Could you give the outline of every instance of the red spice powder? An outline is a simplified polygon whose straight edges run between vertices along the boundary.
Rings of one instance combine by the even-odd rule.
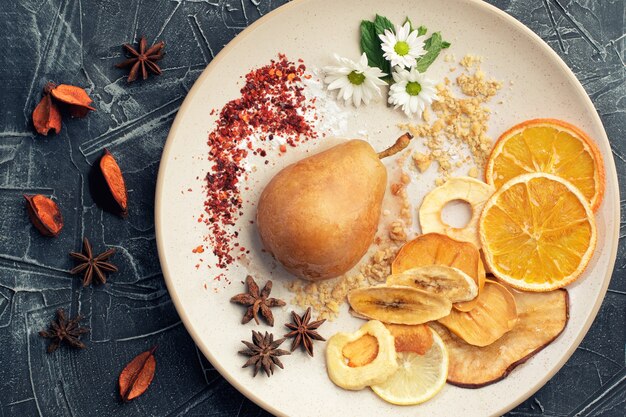
[[[245,84],[240,91],[241,96],[227,103],[220,112],[214,129],[208,136],[210,170],[205,177],[207,197],[204,206],[206,216],[201,217],[210,230],[208,240],[218,260],[216,267],[225,268],[249,251],[233,242],[238,238],[238,232],[234,228],[235,223],[242,214],[243,201],[240,195],[240,183],[247,178],[242,162],[250,154],[266,157],[268,151],[252,143],[251,134],[255,136],[257,141],[264,142],[275,140],[275,136],[282,137],[289,146],[294,147],[298,144],[317,137],[313,129],[305,119],[304,113],[315,109],[314,103],[305,97],[301,81],[306,69],[301,59],[298,63],[290,62],[283,54],[279,54],[277,60],[272,60],[270,64],[254,70],[245,76]],[[286,152],[286,145],[281,145],[280,152]],[[237,247],[236,253],[232,252]]]

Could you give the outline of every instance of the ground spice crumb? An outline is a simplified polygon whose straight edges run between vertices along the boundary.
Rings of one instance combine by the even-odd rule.
[[[217,260],[216,267],[225,268],[247,252],[243,247],[233,254],[233,242],[239,234],[233,230],[237,220],[242,214],[243,201],[240,195],[240,182],[247,178],[244,163],[249,154],[265,156],[268,150],[253,146],[252,137],[256,138],[254,143],[262,143],[279,136],[290,146],[295,147],[297,144],[318,137],[312,127],[305,119],[305,114],[315,108],[313,102],[305,97],[301,81],[306,69],[305,64],[292,62],[280,53],[277,60],[273,60],[267,65],[249,72],[244,78],[245,83],[240,92],[242,96],[227,103],[221,110],[214,129],[208,136],[210,170],[205,177],[206,200],[204,204],[206,216],[201,219],[210,229],[208,238]],[[286,152],[286,145],[281,145],[280,152]]]

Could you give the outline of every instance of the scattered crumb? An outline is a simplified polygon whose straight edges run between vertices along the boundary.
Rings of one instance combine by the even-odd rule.
[[[433,160],[431,156],[420,152],[416,152],[412,157],[413,160],[415,165],[419,171],[421,173],[422,173],[427,170],[430,166]]]
[[[464,68],[469,71],[470,70],[474,67],[479,67],[479,66],[482,61],[482,57],[474,55],[468,54],[462,58],[459,63]]]
[[[468,172],[468,176],[475,178],[477,178],[479,174],[477,167],[471,167]]]
[[[502,83],[487,77],[480,67],[482,58],[474,55],[466,55],[459,62],[464,72],[457,77],[454,84],[447,78],[437,86],[438,100],[431,105],[434,116],[429,114],[428,119],[435,119],[430,123],[399,125],[401,129],[408,130],[416,137],[424,140],[428,153],[417,153],[413,155],[413,161],[420,172],[425,171],[433,161],[437,162],[441,178],[436,185],[443,184],[453,168],[460,168],[464,163],[473,162],[477,177],[485,164],[492,146],[492,139],[486,135],[491,111],[486,105],[502,87]],[[459,160],[452,155],[459,155],[460,149],[466,147],[471,155],[471,160]],[[455,85],[463,93],[459,98],[452,90]]]
[[[360,267],[356,274],[344,275],[340,277],[316,283],[295,279],[284,286],[296,295],[292,301],[296,305],[303,308],[310,307],[318,313],[318,319],[334,320],[339,315],[340,307],[346,300],[347,294],[354,289],[383,283],[391,271],[391,264],[397,253],[399,246],[390,242],[382,246],[364,263]]]

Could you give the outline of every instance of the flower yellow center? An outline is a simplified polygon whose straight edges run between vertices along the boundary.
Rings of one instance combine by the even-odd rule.
[[[352,71],[352,72],[348,74],[348,79],[352,85],[360,85],[364,82],[366,77],[363,73],[355,72],[357,71]]]
[[[422,88],[419,82],[408,82],[406,86],[406,91],[409,95],[413,96],[417,96],[421,92]]]
[[[394,45],[394,50],[398,55],[403,56],[408,54],[410,49],[409,45],[407,42],[403,41],[399,41]]]

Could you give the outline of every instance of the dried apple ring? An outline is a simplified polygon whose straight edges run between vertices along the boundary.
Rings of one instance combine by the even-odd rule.
[[[380,321],[372,320],[363,325],[359,330],[353,333],[337,333],[328,340],[326,354],[326,364],[329,377],[339,387],[350,390],[359,390],[368,386],[384,382],[388,377],[394,373],[398,366],[395,347],[394,338],[390,332]],[[371,343],[353,344],[367,334],[376,338],[377,348],[374,357],[366,360],[356,360],[357,355],[360,359],[369,356],[358,352],[360,344],[363,350],[370,351]],[[346,358],[345,354],[351,356]],[[347,346],[351,348],[345,350]]]
[[[481,244],[478,232],[478,223],[484,204],[494,192],[494,187],[470,177],[456,177],[450,179],[444,184],[434,189],[425,196],[419,211],[419,221],[423,233],[442,233],[454,239],[471,243],[480,248]],[[466,201],[471,207],[472,215],[467,225],[461,228],[456,228],[445,223],[442,218],[442,211],[446,204],[456,200]]]

